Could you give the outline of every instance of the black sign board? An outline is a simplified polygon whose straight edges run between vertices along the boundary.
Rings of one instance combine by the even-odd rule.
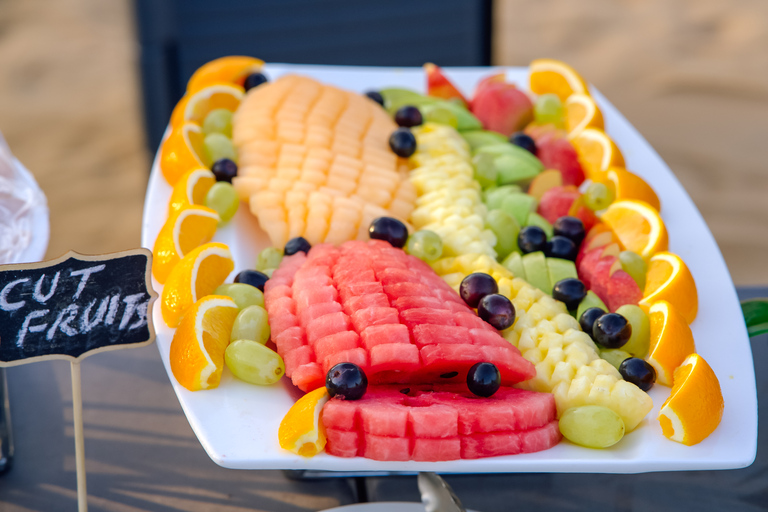
[[[157,296],[152,288],[150,278],[151,254],[146,248],[105,255],[87,256],[71,252],[55,260],[41,263],[0,266],[0,366],[11,366],[31,362],[41,358],[60,358],[74,360],[97,351],[145,345],[154,341],[155,333],[151,318],[152,305]]]

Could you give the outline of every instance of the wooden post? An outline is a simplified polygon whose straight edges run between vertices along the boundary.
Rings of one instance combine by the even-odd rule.
[[[71,368],[72,392],[73,406],[74,428],[77,482],[78,512],[87,512],[87,497],[85,463],[83,423],[81,381],[80,366],[79,361],[71,361]]]

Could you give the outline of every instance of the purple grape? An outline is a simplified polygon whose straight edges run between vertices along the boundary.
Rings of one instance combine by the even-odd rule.
[[[491,294],[483,297],[478,304],[477,312],[479,317],[498,330],[503,330],[508,328],[514,324],[516,314],[514,306],[509,299],[499,294]]]
[[[328,372],[326,378],[326,387],[330,397],[339,396],[339,398],[346,400],[357,400],[363,397],[367,389],[368,381],[366,376],[362,369],[353,363],[345,362],[333,366]]]
[[[311,248],[311,244],[303,237],[297,237],[292,239],[287,242],[284,248],[284,256],[289,256],[294,254],[300,251],[308,253]]]
[[[423,123],[423,117],[419,109],[414,106],[409,105],[401,107],[395,114],[394,119],[399,126],[408,128],[420,125]]]
[[[544,253],[546,257],[558,258],[573,261],[575,261],[578,254],[578,249],[574,242],[563,236],[553,236],[550,240],[545,243]]]
[[[564,216],[557,219],[553,225],[554,235],[558,236],[562,236],[569,239],[578,247],[584,239],[586,233],[583,222],[578,218],[570,216]]]
[[[253,286],[264,292],[264,285],[269,280],[269,276],[259,271],[248,269],[238,273],[234,279],[234,283],[245,283]]]
[[[632,327],[624,316],[617,313],[607,313],[596,320],[593,326],[593,337],[594,341],[607,348],[619,348],[626,344],[632,333]]]
[[[583,331],[593,338],[593,329],[595,321],[606,313],[602,308],[596,307],[591,307],[584,311],[579,319],[579,323]]]
[[[535,142],[533,138],[522,132],[516,132],[511,135],[509,139],[510,143],[526,150],[535,155],[537,154],[537,147]]]
[[[223,158],[218,160],[212,165],[211,169],[217,181],[223,181],[231,183],[232,179],[238,175],[238,165],[233,161],[227,158]]]
[[[469,307],[474,308],[478,307],[478,304],[484,296],[492,294],[497,294],[499,290],[498,285],[493,277],[485,273],[473,273],[466,276],[461,282],[459,290],[460,296]]]
[[[587,291],[586,287],[583,282],[575,278],[567,278],[559,281],[553,287],[552,297],[565,303],[568,310],[576,310],[581,301],[586,297]]]
[[[366,96],[377,103],[383,107],[384,107],[384,99],[380,92],[376,91],[369,91],[365,93],[365,97]]]
[[[547,242],[546,234],[543,229],[537,226],[525,226],[520,231],[518,235],[518,245],[522,253],[525,254],[544,250]]]
[[[470,367],[467,376],[467,385],[470,391],[474,394],[481,397],[490,397],[499,389],[501,382],[500,372],[494,364],[486,362],[479,362]]]
[[[260,72],[256,72],[251,74],[247,76],[244,82],[244,88],[246,92],[253,88],[258,86],[264,83],[268,82],[268,78],[264,74]]]
[[[390,243],[394,247],[401,248],[405,246],[408,238],[408,230],[404,223],[395,218],[387,217],[379,217],[372,222],[369,228],[369,235],[371,239],[383,240]]]
[[[631,357],[624,360],[619,367],[619,372],[626,382],[630,382],[636,385],[642,390],[646,392],[652,388],[657,376],[654,368],[647,362],[642,359],[634,357]]]
[[[392,151],[397,155],[404,158],[410,157],[416,150],[417,145],[415,136],[413,134],[410,129],[401,127],[394,131],[389,138],[389,145]]]

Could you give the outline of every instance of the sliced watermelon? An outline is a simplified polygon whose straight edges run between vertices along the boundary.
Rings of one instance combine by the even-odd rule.
[[[330,454],[343,457],[361,456],[378,460],[400,460],[433,461],[475,458],[541,451],[558,443],[561,437],[557,424],[555,403],[552,394],[531,392],[503,386],[490,398],[480,398],[456,386],[408,386],[372,386],[361,400],[353,401],[332,399],[323,408],[321,420],[326,430],[327,440],[326,451]]]
[[[493,362],[499,369],[503,385],[511,385],[533,377],[536,368],[521,356],[519,350],[505,340],[462,301],[458,294],[426,264],[385,242],[374,240],[369,242],[351,241],[336,247],[326,244],[314,245],[308,255],[302,252],[286,257],[265,286],[265,304],[270,318],[271,338],[285,362],[287,376],[304,392],[324,385],[326,372],[338,362],[353,362],[364,370],[371,384],[402,383],[465,382],[468,368],[480,361]],[[444,373],[455,376],[443,379]]]

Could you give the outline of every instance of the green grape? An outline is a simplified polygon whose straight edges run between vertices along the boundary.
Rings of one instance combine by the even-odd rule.
[[[267,247],[261,251],[258,255],[255,267],[255,269],[263,272],[267,269],[275,269],[279,266],[283,256],[283,250],[275,247]]]
[[[241,339],[229,344],[225,352],[225,361],[227,366],[236,377],[248,383],[259,385],[270,385],[278,382],[285,372],[284,362],[280,355],[260,343],[251,340]]]
[[[264,307],[264,297],[262,292],[257,288],[248,284],[240,283],[226,283],[221,285],[214,291],[214,295],[222,295],[227,296],[233,299],[240,310],[253,305]]]
[[[232,111],[225,109],[214,109],[208,113],[203,123],[203,133],[207,135],[213,133],[220,133],[231,139],[232,135]]]
[[[622,346],[622,349],[610,349],[600,350],[600,357],[608,362],[618,370],[621,363],[626,359],[632,357],[632,354],[625,351]]]
[[[635,281],[640,289],[644,291],[646,280],[647,264],[643,258],[635,252],[629,251],[622,251],[619,255],[619,260],[623,270],[629,274]]]
[[[584,199],[587,207],[594,211],[602,210],[608,207],[613,202],[615,197],[614,192],[603,183],[591,183],[585,192]]]
[[[442,255],[443,245],[441,237],[435,232],[428,230],[419,230],[408,237],[406,248],[406,252],[428,263],[434,262]]]
[[[575,444],[591,448],[607,448],[619,442],[624,435],[625,427],[622,418],[615,412],[607,407],[591,405],[568,408],[561,416],[559,423],[560,430],[564,437]]]
[[[420,107],[419,108],[424,118],[424,122],[430,122],[452,126],[453,128],[457,128],[459,123],[458,118],[454,112],[448,108],[439,104],[428,104]]]
[[[233,218],[239,206],[239,197],[233,186],[229,183],[224,181],[218,181],[209,190],[206,195],[204,205],[214,210],[219,214],[220,219],[219,226],[225,224]]]
[[[263,270],[263,272],[271,279],[274,272],[277,269],[272,268],[271,268]]]
[[[515,218],[505,211],[497,209],[489,211],[486,217],[486,226],[491,229],[496,236],[497,242],[494,248],[497,253],[497,259],[502,261],[511,253],[519,250],[517,240],[520,229],[519,225]]]
[[[496,185],[498,177],[495,162],[495,157],[489,154],[481,153],[474,156],[472,160],[474,171],[474,178],[480,184],[483,189],[487,189]]]
[[[544,94],[537,97],[534,104],[534,116],[536,124],[553,124],[559,128],[564,128],[564,111],[562,102],[558,96],[554,94]]]
[[[643,358],[648,354],[650,342],[650,323],[648,314],[643,311],[639,306],[627,304],[618,308],[616,312],[626,318],[632,328],[632,333],[627,343],[621,349],[636,357]]]
[[[261,306],[255,305],[242,309],[237,316],[234,322],[230,337],[231,341],[242,339],[255,341],[262,344],[266,344],[270,336],[270,327],[268,321],[268,315],[265,309]]]
[[[223,158],[227,158],[237,163],[237,153],[230,139],[221,133],[211,133],[205,137],[203,144],[204,146],[204,150],[207,161],[211,164]]]

